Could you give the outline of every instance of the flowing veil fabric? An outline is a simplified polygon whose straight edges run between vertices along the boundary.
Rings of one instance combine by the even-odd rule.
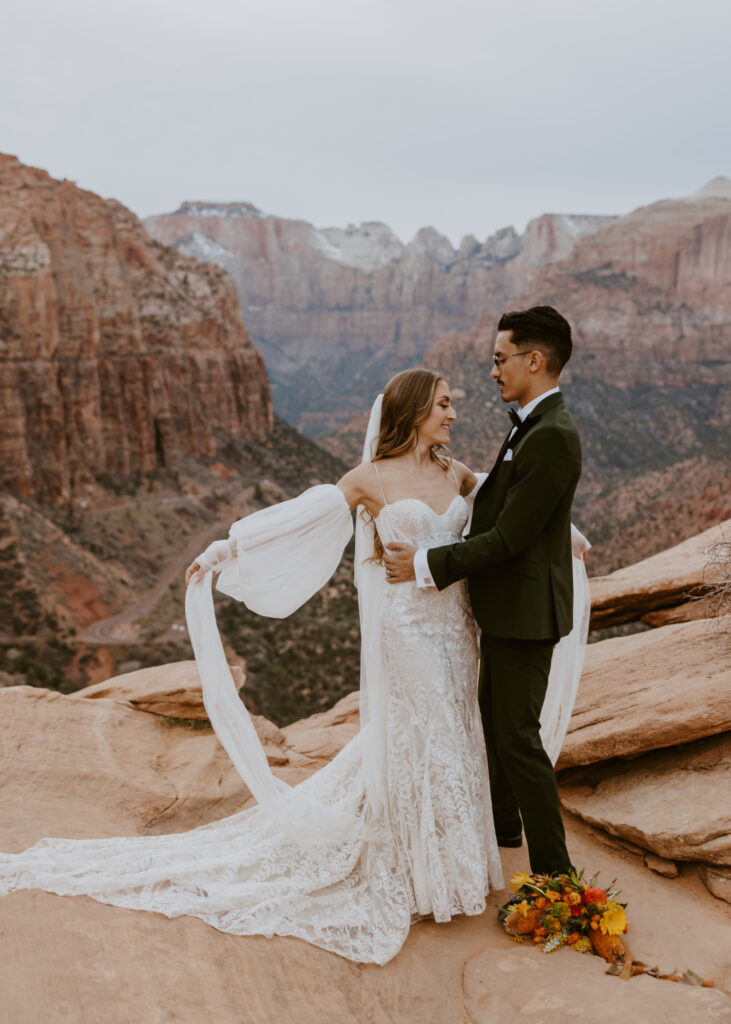
[[[325,584],[340,563],[344,549],[352,534],[352,518],[342,490],[333,485],[319,485],[290,500],[259,511],[233,524],[229,536],[235,540],[236,556],[226,564],[219,577],[218,589],[242,602],[260,615],[282,618],[292,613]],[[211,724],[244,782],[261,807],[289,837],[311,852],[323,854],[332,847],[364,836],[362,819],[314,800],[300,787],[291,787],[274,776],[248,713],[239,695],[227,662],[216,622],[211,589],[212,571],[208,570],[200,581],[190,583],[186,595],[186,617],[201,681],[203,699]]]
[[[386,724],[387,686],[381,663],[379,620],[379,594],[386,582],[383,566],[370,561],[374,552],[375,524],[358,506],[355,533],[355,571],[361,631],[360,730],[359,739],[366,782],[367,809],[362,818],[316,803],[298,787],[290,787],[273,775],[246,708],[240,699],[227,663],[216,624],[211,591],[211,572],[189,586],[186,596],[186,617],[201,679],[204,703],[212,725],[242,778],[262,808],[292,838],[315,854],[340,843],[370,836],[363,822],[387,820],[386,781]],[[230,531],[236,554],[220,571],[218,590],[242,602],[258,614],[282,619],[293,612],[322,587],[336,569],[354,529],[344,494],[334,485],[318,485],[292,500],[262,510],[234,523]],[[363,462],[371,461],[377,444],[383,395],[378,396],[372,408],[364,445]]]
[[[388,803],[386,797],[386,773],[387,761],[386,740],[388,693],[388,678],[383,669],[380,638],[379,597],[386,585],[384,567],[372,560],[375,549],[375,522],[360,505],[356,510],[355,529],[355,583],[358,590],[359,611],[361,634],[361,670],[359,700],[361,730],[368,729],[367,740],[363,746],[364,768],[369,809],[368,818],[372,815],[388,824]],[[370,462],[374,457],[378,441],[383,395],[379,394],[372,407],[364,443],[362,463]]]
[[[573,627],[571,633],[561,639],[554,649],[546,694],[541,714],[541,741],[553,765],[557,762],[569,724],[575,701],[582,672],[587,641],[591,608],[589,583],[583,558],[573,555],[572,562],[574,595],[573,604]]]

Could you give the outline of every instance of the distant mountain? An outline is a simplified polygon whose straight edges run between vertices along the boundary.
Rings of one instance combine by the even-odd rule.
[[[532,269],[566,258],[577,242],[612,222],[613,217],[546,215],[530,223],[522,237],[509,227],[481,242],[468,235],[457,249],[433,228],[423,228],[409,244],[402,243],[384,223],[372,222],[345,228],[316,228],[309,223],[266,215],[248,203],[220,204],[187,201],[176,212],[147,218],[144,223],[154,237],[189,256],[217,263],[230,273],[236,283],[246,324],[266,361],[277,412],[311,437],[326,435],[369,404],[375,392],[394,371],[419,363],[435,338],[449,330],[467,331],[479,315],[501,308],[508,295],[522,289]]]
[[[511,308],[546,303],[559,307],[573,325],[576,349],[562,380],[567,400],[582,434],[585,470],[576,499],[576,513],[595,539],[594,571],[603,571],[636,561],[729,516],[731,505],[731,181],[718,179],[685,200],[664,201],[634,211],[578,241],[564,260],[532,269],[522,290],[509,297]],[[505,413],[490,374],[496,319],[485,316],[467,333],[452,332],[437,340],[425,356],[428,365],[442,369],[463,396],[458,405],[461,418],[453,432],[453,447],[457,455],[478,466],[490,465],[505,428]]]
[[[562,383],[584,439],[585,470],[577,501],[577,514],[593,530],[595,571],[614,568],[652,553],[727,515],[731,356],[731,180],[719,177],[686,199],[660,201],[619,218],[547,214],[530,222],[522,236],[507,227],[482,243],[468,235],[456,249],[432,228],[425,228],[406,246],[380,222],[329,230],[267,215],[248,204],[185,203],[177,212],[145,221],[153,235],[200,259],[214,259],[234,276],[250,331],[266,358],[280,414],[349,463],[359,458],[367,406],[391,373],[422,361],[444,370],[459,393],[460,422],[453,433],[454,453],[481,468],[490,465],[504,425],[504,411],[489,373],[496,318],[507,309],[549,302],[563,311],[574,325],[576,349]]]

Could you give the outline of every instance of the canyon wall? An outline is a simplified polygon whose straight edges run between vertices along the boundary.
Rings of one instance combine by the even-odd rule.
[[[264,365],[243,324],[237,296],[229,277],[214,263],[200,263],[156,242],[127,208],[22,164],[13,156],[0,155],[0,486],[14,494],[54,506],[82,496],[91,500],[100,481],[119,481],[163,467],[174,471],[182,455],[215,455],[222,441],[272,429],[273,407]]]

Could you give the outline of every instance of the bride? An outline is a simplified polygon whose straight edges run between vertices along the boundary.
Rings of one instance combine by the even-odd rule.
[[[215,542],[187,569],[186,613],[210,723],[257,802],[257,806],[177,835],[76,840],[47,837],[20,854],[0,854],[0,893],[35,887],[63,895],[85,894],[105,903],[175,916],[191,914],[230,934],[295,935],[354,961],[384,964],[398,953],[415,918],[430,915],[439,922],[484,912],[487,892],[504,887],[492,816],[485,746],[477,698],[478,641],[464,582],[439,591],[408,583],[387,585],[382,558],[384,545],[398,541],[425,547],[456,542],[465,531],[480,478],[448,455],[449,428],[456,417],[446,380],[432,371],[420,368],[396,374],[372,408],[362,464],[333,485],[317,485],[294,499],[253,514],[233,524],[228,540]],[[215,622],[210,578],[219,572],[218,589],[263,615],[284,618],[330,579],[354,530],[351,510],[355,509],[356,569],[362,641],[359,733],[329,764],[293,789],[274,776],[230,673]],[[557,646],[542,717],[542,739],[555,762],[568,723],[581,669],[588,591],[582,561],[574,557],[574,631]]]

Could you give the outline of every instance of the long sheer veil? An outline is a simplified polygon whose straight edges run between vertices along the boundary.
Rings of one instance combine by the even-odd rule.
[[[355,580],[358,596],[361,638],[360,719],[363,736],[363,754],[367,796],[370,813],[387,823],[388,803],[386,798],[387,766],[386,744],[388,692],[387,677],[382,667],[380,640],[379,611],[383,589],[386,585],[384,566],[373,561],[375,546],[375,520],[359,505],[355,520]],[[373,404],[364,442],[362,463],[372,462],[378,442],[383,395],[379,394]]]

